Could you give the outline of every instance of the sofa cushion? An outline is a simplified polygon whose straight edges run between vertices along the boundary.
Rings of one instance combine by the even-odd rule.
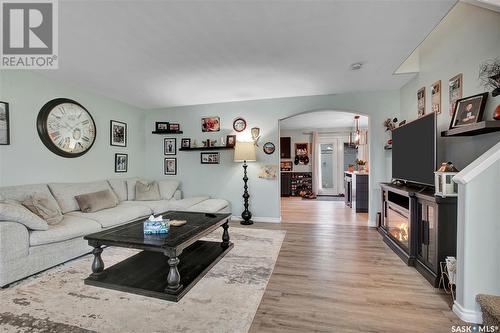
[[[173,200],[158,200],[156,201],[124,201],[123,204],[130,205],[141,205],[147,207],[155,214],[163,213],[168,211],[171,210]]]
[[[229,205],[228,201],[221,199],[208,199],[190,207],[188,210],[190,211],[199,212],[211,213],[215,213],[225,208]]]
[[[201,202],[209,199],[209,197],[203,197],[199,196],[201,197],[194,197],[186,198],[179,200],[171,200],[170,203],[170,209],[173,210],[187,210],[191,207]]]
[[[8,199],[0,202],[0,221],[14,222],[21,223],[29,229],[34,230],[48,230],[48,223],[25,207],[20,203],[14,200]]]
[[[127,186],[126,179],[109,179],[108,182],[120,201],[125,201],[128,199],[127,190]]]
[[[52,183],[48,185],[53,195],[59,204],[60,207],[63,214],[70,212],[79,210],[79,207],[75,197],[79,195],[89,193],[106,190],[111,190],[110,184],[106,181],[95,181],[97,182],[77,183]]]
[[[118,205],[119,201],[117,197],[112,190],[106,190],[75,196],[75,199],[78,203],[79,207],[81,211],[87,213],[96,212],[101,210],[115,207]]]
[[[135,199],[136,183],[136,182],[140,180],[140,179],[136,177],[134,178],[130,178],[126,180],[127,186],[127,200],[132,201],[136,200]]]
[[[148,216],[152,213],[151,209],[143,205],[135,204],[133,205],[121,203],[118,206],[96,212],[90,213],[85,213],[78,211],[74,211],[68,214],[69,215],[93,220],[97,222],[104,228],[106,228],[133,221],[139,218]]]
[[[34,231],[30,232],[30,246],[33,246],[52,243],[59,242],[87,235],[91,233],[100,231],[101,227],[98,223],[92,220],[68,215],[64,215],[63,220],[58,224],[49,226],[49,229],[45,231]]]
[[[42,193],[35,193],[23,201],[22,204],[33,213],[35,214],[44,220],[50,225],[54,225],[60,223],[63,218],[60,208],[56,202],[52,197]]]
[[[168,200],[172,199],[174,195],[180,184],[180,182],[176,180],[162,180],[158,182],[161,199]]]
[[[142,181],[138,181],[137,183],[136,181],[136,195],[135,200],[138,201],[154,201],[159,200],[161,199],[158,184],[157,182],[152,182],[150,183]]]
[[[51,193],[47,184],[35,184],[33,185],[23,185],[4,187],[0,187],[0,197],[4,199],[9,199],[18,201],[22,202],[28,198],[36,193],[45,194],[54,204],[58,206],[58,204],[56,200]]]

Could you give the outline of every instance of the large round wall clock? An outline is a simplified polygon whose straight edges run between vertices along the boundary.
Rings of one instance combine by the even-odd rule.
[[[57,98],[46,103],[41,109],[37,118],[37,128],[40,139],[49,150],[58,155],[63,157],[72,158],[81,156],[89,151],[94,143],[96,138],[96,128],[94,120],[86,108],[77,102],[66,98]]]

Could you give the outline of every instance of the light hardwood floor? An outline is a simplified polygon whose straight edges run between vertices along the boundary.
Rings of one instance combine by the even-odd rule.
[[[375,229],[366,227],[366,217],[360,216],[353,217],[349,209],[335,202],[320,202],[285,200],[283,207],[283,220],[282,224],[257,223],[251,228],[282,229],[287,231],[275,268],[249,332],[413,332],[417,333],[432,332],[451,332],[451,325],[460,323],[458,319],[450,310],[450,297],[435,289],[412,267],[406,266],[385,244]],[[335,204],[331,216],[327,204]],[[303,214],[300,206],[308,212]]]

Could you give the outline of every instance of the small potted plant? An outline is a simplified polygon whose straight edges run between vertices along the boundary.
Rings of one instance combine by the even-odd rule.
[[[355,169],[354,164],[349,164],[348,167],[348,171],[350,172],[354,172]]]
[[[484,88],[491,91],[492,98],[500,95],[500,57],[485,61],[480,66],[479,74],[479,78]],[[500,120],[500,104],[496,108],[494,115],[494,119]]]

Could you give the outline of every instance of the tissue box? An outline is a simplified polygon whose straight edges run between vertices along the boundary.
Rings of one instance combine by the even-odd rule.
[[[154,234],[167,234],[169,231],[169,227],[168,220],[164,220],[160,222],[158,221],[150,221],[148,220],[144,222],[144,233],[145,235]]]

